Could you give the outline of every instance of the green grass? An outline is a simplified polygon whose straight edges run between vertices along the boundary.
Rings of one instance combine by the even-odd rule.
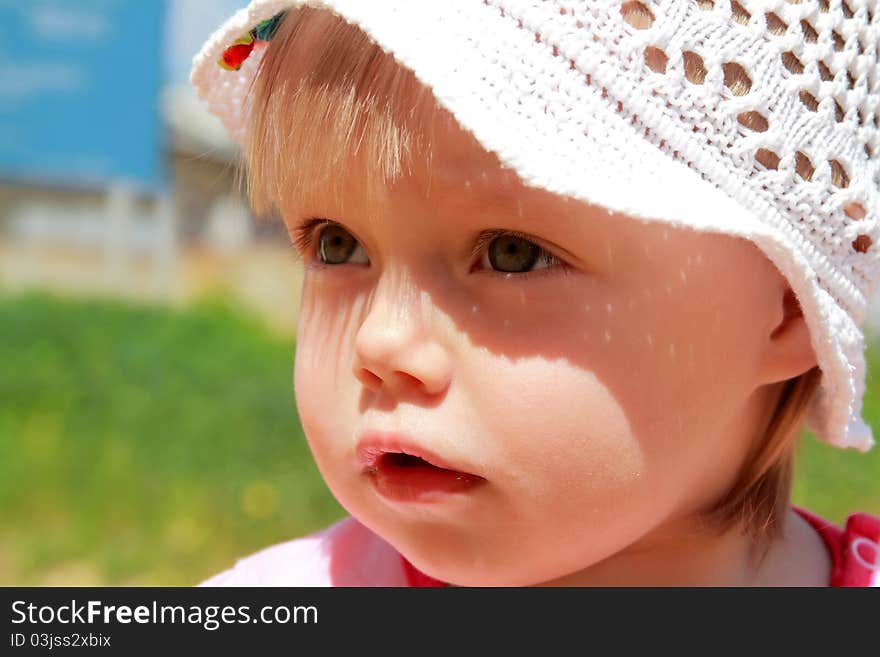
[[[877,445],[866,454],[850,449],[842,450],[817,441],[811,431],[805,431],[796,460],[793,493],[793,502],[808,508],[832,521],[842,524],[849,513],[862,510],[880,516],[880,333],[869,331],[867,337],[868,344],[867,357],[866,390],[863,401],[863,418],[872,428]]]
[[[234,559],[267,545],[316,530],[343,515],[316,471],[299,425],[292,388],[293,340],[280,338],[252,318],[215,300],[182,310],[100,301],[62,300],[44,295],[0,298],[0,508],[4,522],[0,535],[0,585],[61,584],[193,584],[230,565]],[[827,447],[807,434],[799,455],[793,500],[839,523],[855,509],[880,514],[880,447],[867,454]],[[880,437],[880,343],[871,349],[865,416]]]
[[[252,320],[214,301],[182,311],[101,301],[64,301],[38,295],[0,300],[0,507],[4,521],[0,536],[0,585],[82,580],[98,583],[192,584],[230,565],[233,559],[275,542],[314,530],[343,515],[315,469],[299,424],[292,388],[293,341],[280,339]]]

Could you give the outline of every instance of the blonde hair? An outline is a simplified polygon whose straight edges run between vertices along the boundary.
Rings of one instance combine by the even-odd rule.
[[[430,137],[423,139],[436,107],[430,92],[405,67],[399,66],[358,28],[328,12],[305,7],[289,12],[269,45],[248,98],[251,119],[244,150],[248,193],[258,215],[299,205],[306,201],[306,189],[316,187],[323,193],[339,194],[335,183],[348,154],[360,154],[365,160],[368,186],[393,182],[419,156],[430,162]],[[780,533],[790,501],[794,457],[803,417],[821,379],[821,370],[817,367],[785,382],[765,431],[754,442],[733,486],[704,517],[718,532],[740,524],[756,543],[767,542]],[[315,178],[305,186],[297,174],[299,162],[306,162]]]
[[[764,432],[755,439],[733,486],[706,515],[706,519],[722,531],[735,524],[740,524],[756,543],[761,542],[767,544],[784,529],[784,516],[790,504],[795,456],[805,414],[821,382],[822,372],[817,365],[801,375],[785,381],[770,420]]]
[[[289,12],[279,27],[261,63],[247,102],[251,119],[245,139],[244,157],[248,173],[247,188],[255,212],[259,215],[299,206],[306,201],[306,189],[318,189],[339,199],[339,171],[350,171],[355,162],[345,159],[358,155],[365,164],[367,191],[389,185],[410,168],[415,157],[430,161],[430,137],[425,138],[437,107],[430,92],[408,69],[397,65],[358,28],[325,11],[306,6]],[[313,177],[305,186],[299,170],[308,170]]]

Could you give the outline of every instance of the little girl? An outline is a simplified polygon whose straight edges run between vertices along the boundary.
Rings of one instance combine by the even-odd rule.
[[[880,517],[853,512],[842,529],[791,503],[792,458],[803,423],[828,443],[867,452],[874,440],[860,413],[866,384],[862,320],[880,275],[878,2],[874,0],[582,0],[324,1],[254,0],[213,35],[194,61],[193,81],[201,96],[242,145],[254,210],[282,216],[305,266],[294,380],[299,416],[321,474],[350,516],[319,533],[265,549],[206,582],[213,585],[459,586],[538,585],[879,585]]]

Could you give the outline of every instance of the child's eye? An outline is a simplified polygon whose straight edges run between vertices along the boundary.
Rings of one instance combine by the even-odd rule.
[[[293,241],[298,251],[302,253],[311,253],[314,247],[321,265],[336,265],[345,264],[349,257],[360,247],[362,255],[360,259],[353,261],[359,264],[368,264],[369,260],[358,241],[341,225],[324,219],[312,218],[297,227],[293,233]]]
[[[352,261],[360,264],[368,264],[369,260],[359,242],[346,230],[341,225],[329,223],[323,226],[317,231],[317,253],[322,264],[332,265],[345,264],[349,257],[360,247],[363,259]]]
[[[568,266],[558,258],[534,242],[526,236],[516,232],[500,229],[485,232],[481,235],[474,250],[474,256],[486,250],[480,261],[481,267],[485,268],[487,264],[500,273],[509,274],[513,273],[528,274],[537,269],[542,270],[550,269],[555,265],[559,265],[565,273]],[[535,266],[541,264],[545,266]]]

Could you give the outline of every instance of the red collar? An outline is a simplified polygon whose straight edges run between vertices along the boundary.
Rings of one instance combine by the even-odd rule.
[[[422,572],[410,563],[406,558],[401,555],[405,574],[410,587],[442,587],[449,586],[449,584],[434,578]]]
[[[792,508],[811,524],[823,539],[832,559],[831,587],[860,587],[871,586],[872,580],[878,567],[877,560],[880,553],[878,546],[880,539],[880,517],[861,512],[850,514],[843,529],[808,510],[793,505]]]

